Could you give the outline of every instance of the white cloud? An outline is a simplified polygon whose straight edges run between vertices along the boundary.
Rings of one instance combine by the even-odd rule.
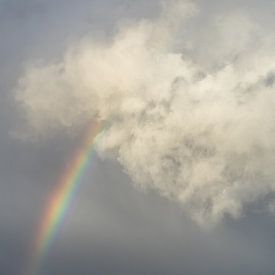
[[[242,214],[243,208],[275,190],[274,176],[275,154],[275,101],[273,80],[275,76],[275,53],[271,49],[271,38],[245,16],[240,13],[219,17],[213,24],[211,29],[204,28],[209,35],[194,34],[191,50],[186,49],[178,50],[178,44],[187,45],[182,31],[187,18],[197,12],[195,6],[189,2],[177,1],[172,3],[168,2],[160,17],[154,20],[145,20],[124,26],[111,42],[103,43],[87,38],[66,52],[62,61],[46,65],[29,67],[21,78],[16,96],[34,133],[46,135],[58,128],[69,127],[74,129],[94,118],[108,121],[108,127],[98,145],[99,152],[116,158],[125,168],[137,185],[143,188],[157,190],[161,195],[179,202],[192,218],[201,223],[210,223],[218,221],[226,214],[237,218]],[[257,37],[257,49],[253,41]]]

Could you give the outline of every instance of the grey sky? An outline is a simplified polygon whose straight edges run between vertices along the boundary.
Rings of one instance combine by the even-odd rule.
[[[258,201],[237,220],[227,217],[218,225],[206,230],[195,224],[178,204],[160,196],[157,192],[151,191],[146,192],[136,188],[126,170],[114,160],[95,157],[88,170],[83,177],[81,186],[47,256],[44,260],[40,275],[110,275],[117,274],[124,275],[159,274],[180,275],[184,274],[197,275],[227,275],[275,274],[275,217],[263,211],[260,206],[265,202]],[[0,275],[32,275],[21,273],[29,259],[30,247],[37,229],[45,203],[65,164],[78,146],[83,134],[82,130],[72,136],[62,132],[52,137],[34,141],[21,140],[18,136],[18,129],[25,127],[22,115],[14,99],[15,87],[25,68],[31,63],[48,62],[60,59],[67,47],[74,44],[84,36],[95,37],[100,40],[108,40],[116,33],[118,22],[126,22],[146,18],[155,18],[160,9],[158,0],[147,1],[113,0],[82,0],[78,1],[52,0],[0,0],[0,125],[1,129],[0,142]],[[267,0],[220,1],[216,0],[204,1],[197,1],[201,9],[200,15],[188,23],[189,37],[193,37],[193,31],[203,32],[203,26],[216,15],[222,15],[229,11],[242,11],[261,24],[264,29],[274,29],[275,1]]]

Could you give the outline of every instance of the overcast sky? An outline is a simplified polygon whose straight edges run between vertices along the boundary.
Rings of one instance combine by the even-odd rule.
[[[275,274],[274,164],[275,148],[274,140],[275,106],[274,89],[275,70],[274,27],[275,0],[238,0],[231,1],[215,0],[190,2],[182,1],[152,1],[108,0],[0,0],[0,275],[31,275],[23,272],[30,260],[31,248],[49,194],[53,190],[62,171],[82,142],[87,124],[95,118],[108,124],[93,159],[82,177],[80,186],[37,275],[108,275],[121,274],[218,275]]]

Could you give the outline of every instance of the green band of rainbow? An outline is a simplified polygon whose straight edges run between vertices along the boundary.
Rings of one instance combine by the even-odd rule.
[[[76,192],[81,182],[81,178],[85,170],[89,164],[94,152],[94,142],[95,138],[100,131],[101,125],[98,123],[93,125],[91,129],[88,132],[82,146],[76,151],[68,166],[57,183],[55,188],[46,205],[39,227],[32,250],[31,260],[27,275],[35,275],[39,274],[41,266],[55,237],[60,226]]]

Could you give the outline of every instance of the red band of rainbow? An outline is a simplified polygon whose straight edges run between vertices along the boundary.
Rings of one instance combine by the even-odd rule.
[[[32,251],[31,260],[28,269],[28,273],[24,275],[35,275],[39,274],[43,260],[46,256],[61,224],[76,192],[81,182],[81,178],[85,170],[89,164],[94,152],[94,144],[95,138],[102,128],[100,123],[94,123],[92,127],[89,130],[84,140],[83,144],[75,153],[67,168],[58,181],[46,205],[35,239]]]

